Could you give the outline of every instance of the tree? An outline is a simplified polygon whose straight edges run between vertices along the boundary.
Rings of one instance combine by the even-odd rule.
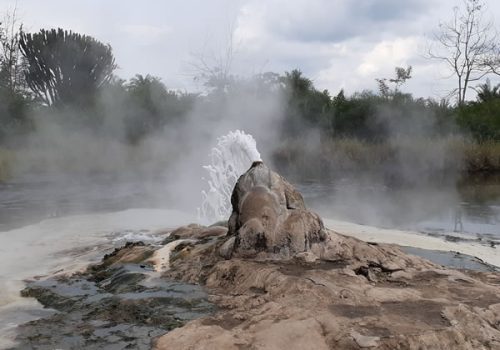
[[[60,29],[44,30],[34,34],[21,33],[20,42],[21,51],[27,62],[28,66],[25,74],[27,85],[39,99],[48,105],[73,104],[84,106],[91,102],[99,88],[111,79],[116,66],[111,46],[103,44],[91,37],[64,30]]]
[[[130,79],[129,83],[125,85],[128,95],[126,106],[125,127],[127,141],[134,143],[139,142],[143,137],[156,131],[161,131],[167,124],[176,122],[190,110],[195,101],[196,95],[192,94],[176,92],[167,88],[160,78],[149,75],[143,76],[139,74]]]
[[[24,76],[23,69],[24,64],[20,50],[20,37],[22,30],[22,24],[20,24],[17,15],[17,8],[15,8],[10,12],[6,13],[0,26],[0,47],[1,51],[0,56],[0,83],[2,88],[4,88],[12,94],[19,92],[24,86]]]
[[[204,50],[201,52],[191,53],[191,59],[189,63],[191,67],[194,82],[195,81],[201,81],[205,87],[214,93],[219,94],[226,92],[231,84],[233,84],[236,78],[231,72],[234,59],[235,49],[234,35],[235,31],[233,25],[230,24],[227,37],[223,46],[220,50],[208,51]]]
[[[4,144],[13,142],[17,142],[19,135],[30,130],[32,126],[29,116],[29,111],[31,107],[31,98],[27,91],[24,78],[24,73],[25,63],[19,48],[20,35],[22,31],[22,26],[17,15],[17,9],[15,6],[12,11],[8,11],[4,14],[0,28],[0,143]]]
[[[500,98],[491,98],[483,101],[465,104],[457,111],[458,115],[456,120],[458,125],[462,130],[471,135],[479,142],[490,141],[500,141]]]
[[[315,88],[312,80],[304,76],[300,70],[295,69],[290,72],[285,72],[284,76],[280,77],[280,81],[284,89],[287,99],[288,99],[285,112],[287,117],[284,127],[284,133],[288,136],[299,136],[305,127],[328,127],[329,119],[329,113],[331,109],[331,98],[327,90],[319,91]]]
[[[487,79],[486,83],[482,84],[478,87],[477,94],[477,98],[479,102],[485,102],[489,101],[493,99],[500,99],[500,84],[496,86],[492,87],[490,81],[488,80]]]
[[[407,68],[400,67],[396,67],[395,70],[396,75],[394,79],[381,78],[375,79],[379,86],[379,90],[381,95],[386,98],[393,97],[400,94],[400,88],[407,80],[411,79],[412,66],[408,66]],[[394,88],[395,89],[391,90],[388,83],[394,84]]]
[[[458,104],[462,106],[466,99],[467,93],[473,82],[480,81],[489,74],[498,72],[500,67],[500,56],[496,42],[496,34],[492,21],[485,21],[484,16],[485,10],[484,3],[480,0],[463,0],[463,6],[454,8],[453,18],[448,22],[439,24],[439,31],[434,37],[436,46],[429,48],[429,57],[445,62],[449,67],[457,80],[457,87],[451,91],[451,95],[456,95]]]

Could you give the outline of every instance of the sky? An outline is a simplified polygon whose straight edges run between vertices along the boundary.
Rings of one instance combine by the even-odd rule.
[[[0,0],[0,8],[4,13],[12,10],[17,3],[18,15],[26,30],[33,32],[43,28],[62,28],[90,35],[103,42],[111,44],[118,66],[117,75],[126,79],[138,74],[159,76],[169,88],[187,91],[197,91],[203,88],[195,78],[202,63],[212,67],[230,61],[231,73],[242,76],[271,71],[279,73],[299,68],[319,89],[328,89],[333,96],[342,88],[348,94],[366,89],[377,90],[375,78],[392,78],[396,66],[413,66],[412,78],[402,89],[420,97],[444,98],[455,84],[446,66],[425,56],[440,23],[451,19],[454,7],[461,4],[461,0],[205,0],[16,0]],[[488,0],[486,17],[500,25],[500,1]],[[500,82],[492,77],[492,83]],[[231,47],[231,54],[226,54]]]

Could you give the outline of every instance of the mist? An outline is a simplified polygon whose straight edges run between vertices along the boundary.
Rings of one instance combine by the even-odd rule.
[[[98,95],[101,114],[97,116],[81,110],[68,108],[58,111],[34,111],[31,117],[35,122],[34,131],[27,135],[12,171],[13,178],[38,182],[44,188],[43,195],[49,217],[85,212],[95,212],[142,207],[179,209],[194,213],[201,203],[201,191],[207,188],[205,165],[209,163],[208,155],[217,138],[239,128],[254,136],[264,161],[298,185],[313,184],[304,188],[306,199],[313,208],[331,217],[384,226],[406,226],[433,214],[441,208],[454,206],[459,199],[455,185],[461,173],[462,161],[452,146],[464,136],[451,132],[456,126],[446,125],[448,136],[437,139],[443,128],[428,111],[424,116],[418,108],[403,111],[393,106],[376,107],[373,122],[378,130],[383,130],[384,140],[366,144],[363,140],[340,138],[338,142],[326,140],[325,131],[302,119],[293,119],[294,128],[298,133],[294,139],[285,136],[290,112],[290,99],[295,98],[280,82],[265,86],[261,76],[236,79],[222,91],[207,91],[196,96],[182,116],[161,116],[168,121],[132,143],[127,138],[127,124],[131,115],[139,120],[147,118],[146,112],[140,108],[130,109],[123,97],[106,88]],[[285,166],[276,155],[290,141],[302,158],[291,157]],[[164,96],[152,94],[152,105],[162,105]],[[314,195],[314,183],[322,184],[325,189],[319,197]]]
[[[15,92],[24,100],[22,133],[11,134],[1,141],[13,156],[8,166],[9,182],[18,187],[12,198],[22,204],[14,212],[27,205],[30,209],[18,214],[27,221],[70,214],[114,211],[132,208],[173,208],[195,214],[202,201],[202,191],[207,188],[207,173],[203,166],[208,164],[210,151],[220,137],[235,129],[253,135],[264,162],[301,188],[310,206],[329,217],[382,226],[412,227],[435,217],[451,217],[466,199],[458,185],[486,165],[500,169],[494,148],[483,146],[470,122],[476,111],[469,111],[444,99],[417,98],[406,92],[404,83],[411,78],[412,67],[395,69],[397,74],[405,72],[405,79],[376,79],[382,83],[378,91],[365,90],[347,95],[342,88],[339,92],[318,89],[315,82],[299,69],[277,72],[232,74],[233,43],[212,63],[196,55],[198,71],[191,76],[203,87],[196,91],[173,90],[159,77],[139,74],[125,81],[112,71],[117,67],[110,47],[90,37],[83,37],[71,32],[60,30],[41,35],[44,41],[64,34],[72,40],[87,40],[101,49],[96,52],[107,60],[84,56],[90,62],[110,62],[102,70],[107,75],[72,85],[72,79],[85,79],[87,66],[78,67],[73,52],[65,52],[66,84],[55,89],[41,81],[28,85],[30,74],[39,77],[37,60],[32,58],[28,67],[24,90]],[[37,188],[37,192],[23,191],[26,187]],[[33,46],[39,42],[29,36]],[[100,84],[92,83],[102,77]]]
[[[201,167],[208,163],[210,150],[215,146],[217,138],[233,130],[240,129],[252,134],[256,139],[264,159],[270,161],[274,143],[279,139],[279,130],[284,116],[282,92],[268,90],[261,77],[240,78],[232,85],[229,92],[209,91],[197,95],[165,90],[168,96],[175,94],[179,99],[189,99],[189,104],[181,113],[161,114],[154,116],[163,121],[150,128],[134,140],[129,136],[144,124],[151,123],[151,115],[137,103],[127,103],[126,98],[112,86],[101,90],[97,101],[98,109],[87,111],[80,108],[66,107],[62,109],[44,108],[32,111],[30,119],[34,121],[33,130],[25,135],[17,152],[11,171],[11,178],[18,183],[37,183],[42,199],[32,199],[44,210],[32,209],[38,218],[90,212],[96,212],[140,207],[153,208],[174,208],[194,213],[201,202],[201,192],[208,184],[202,178],[209,174]],[[152,106],[162,106],[166,95],[153,90],[148,97]]]
[[[365,122],[366,127],[344,133],[332,126],[333,138],[325,134],[325,127],[312,127],[307,122],[301,125],[302,132],[297,141],[287,142],[275,151],[275,165],[287,176],[293,179],[306,196],[306,202],[325,217],[382,227],[400,228],[425,231],[453,231],[457,214],[469,210],[468,205],[477,206],[477,199],[465,194],[467,187],[468,145],[473,142],[471,135],[461,129],[453,119],[446,116],[442,109],[445,102],[438,103],[432,100],[414,99],[408,94],[396,94],[388,99],[380,98],[369,91],[350,97],[359,103],[369,100],[375,106],[365,113],[371,117]],[[495,224],[499,217],[495,214],[492,219]],[[484,229],[490,232],[496,231],[494,227]],[[482,221],[473,215],[468,219]],[[466,225],[471,231],[473,225]],[[340,117],[334,113],[333,119]]]
[[[252,299],[261,310],[275,295],[284,306],[304,289],[321,292],[326,316],[319,320],[306,305],[270,330],[265,326],[251,330],[243,342],[278,344],[269,334],[293,328],[311,328],[319,345],[361,346],[386,343],[389,328],[358,323],[377,304],[377,316],[405,316],[420,302],[398,292],[389,297],[374,293],[369,303],[356,295],[389,286],[410,293],[429,290],[428,281],[448,292],[449,303],[424,300],[426,309],[464,304],[464,298],[447,287],[469,279],[484,288],[499,264],[500,234],[500,63],[493,23],[474,33],[492,38],[487,51],[480,52],[471,77],[451,68],[451,79],[440,81],[461,40],[447,44],[453,35],[462,35],[464,19],[482,20],[482,16],[457,17],[457,10],[448,9],[459,29],[446,36],[447,25],[435,26],[444,35],[428,38],[422,30],[431,26],[442,5],[394,3],[358,5],[353,2],[309,2],[217,1],[213,3],[152,2],[140,7],[135,2],[53,3],[41,6],[32,0],[23,0],[27,17],[13,3],[0,25],[0,349],[32,344],[99,348],[103,344],[148,348],[178,334],[198,335],[196,325],[202,325],[226,346],[245,325],[255,325],[247,301]],[[345,318],[357,306],[369,311],[354,320],[342,339],[329,338],[321,322]],[[444,324],[442,312],[435,315],[423,310],[424,333]],[[446,46],[424,61],[417,48],[427,40]],[[480,1],[464,0],[465,11],[485,11]],[[223,337],[217,338],[221,314],[229,327]],[[456,310],[448,310],[444,322],[455,326]],[[213,299],[214,288],[226,291]],[[339,275],[346,287],[333,283]],[[228,300],[236,307],[224,311]],[[277,314],[269,307],[269,320]],[[228,282],[238,294],[227,291]],[[284,281],[276,288],[275,277]],[[445,273],[454,278],[437,278]]]

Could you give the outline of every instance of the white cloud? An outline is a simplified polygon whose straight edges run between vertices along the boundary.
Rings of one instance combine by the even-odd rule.
[[[236,42],[244,42],[247,47],[265,39],[266,34],[264,21],[266,8],[262,3],[254,6],[244,5],[240,10],[237,18],[234,36]]]
[[[130,39],[142,45],[150,45],[155,43],[166,38],[172,31],[171,27],[167,25],[161,25],[135,24],[130,24],[118,27],[120,31],[128,35]]]
[[[404,38],[398,38],[391,40],[384,40],[376,44],[371,50],[366,53],[356,71],[361,77],[367,77],[385,70],[385,72],[389,66],[392,69],[397,66],[407,66],[410,59],[419,54],[418,49],[419,38],[413,37],[408,37]]]
[[[393,76],[395,66],[413,65],[414,69],[413,77],[406,87],[419,96],[429,96],[444,90],[454,82],[441,79],[447,73],[441,65],[421,60],[419,46],[426,41],[425,35],[437,28],[439,21],[449,19],[454,5],[459,4],[461,0],[443,0],[438,2],[429,0],[215,0],[208,1],[190,0],[150,0],[146,3],[135,0],[94,0],[78,1],[56,0],[0,0],[0,8],[8,9],[17,2],[25,27],[33,31],[43,28],[58,26],[91,35],[112,46],[120,69],[117,73],[127,78],[136,73],[158,75],[172,88],[194,88],[191,77],[183,69],[190,53],[204,51],[218,53],[225,48],[230,26],[234,23],[235,60],[234,64],[235,74],[250,74],[262,71],[274,71],[280,73],[298,68],[321,89],[327,88],[334,93],[343,87],[349,92],[365,89],[377,89],[373,78]],[[494,16],[500,13],[500,1],[489,0],[489,13]]]

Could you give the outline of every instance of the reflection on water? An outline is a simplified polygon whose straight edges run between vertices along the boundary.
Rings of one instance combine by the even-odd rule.
[[[478,258],[454,252],[439,251],[422,249],[411,247],[401,247],[404,252],[422,257],[435,263],[444,266],[460,269],[466,269],[486,272],[495,271],[499,271],[499,269],[494,266],[486,264]]]
[[[384,227],[412,229],[431,234],[448,234],[456,230],[458,237],[478,239],[483,238],[500,240],[500,177],[485,179],[461,183],[457,188],[449,187],[403,188],[393,189],[386,186],[350,179],[345,179],[329,184],[314,182],[295,184],[303,194],[308,205],[317,211],[323,216],[364,224]]]
[[[295,184],[302,193],[308,205],[325,217],[384,227],[392,227],[414,229],[433,234],[447,234],[456,230],[474,238],[481,237],[500,239],[500,176],[496,177],[470,179],[462,183],[456,188],[445,187],[421,188],[400,188],[396,189],[362,180],[347,178],[331,183],[322,183],[314,181]],[[0,232],[32,223],[51,217],[75,214],[110,212],[135,208],[160,208],[172,205],[165,194],[166,180],[162,178],[143,179],[120,177],[92,176],[92,177],[61,180],[53,177],[47,178],[28,178],[14,182],[0,184]],[[193,203],[193,212],[199,203]],[[456,225],[458,218],[463,227]]]
[[[40,221],[48,218],[59,217],[76,214],[99,213],[118,211],[133,208],[159,208],[164,198],[163,191],[157,190],[164,188],[164,178],[139,180],[135,178],[122,177],[118,179],[112,176],[100,176],[67,178],[47,177],[29,177],[6,183],[0,183],[0,231],[4,231]]]

